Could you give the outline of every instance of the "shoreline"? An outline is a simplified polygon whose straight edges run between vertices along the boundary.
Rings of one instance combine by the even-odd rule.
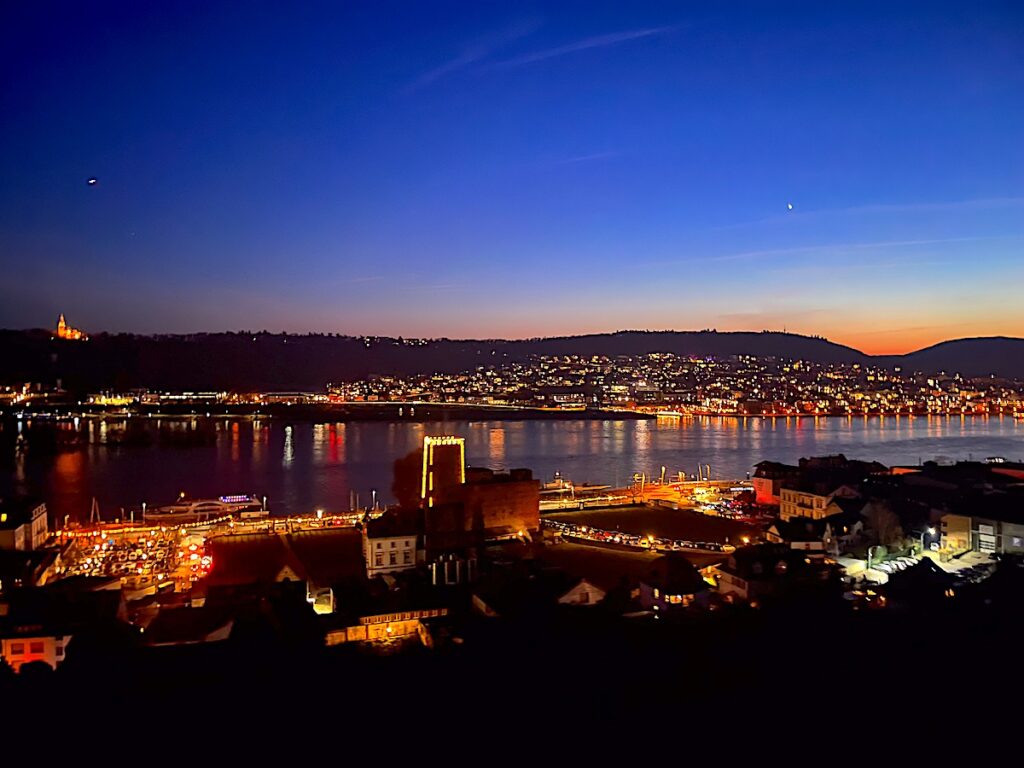
[[[111,409],[102,406],[0,407],[0,421],[32,420],[57,421],[79,418],[98,419],[269,419],[316,423],[361,422],[416,423],[462,421],[638,421],[643,420],[688,421],[703,419],[772,420],[815,419],[860,419],[1003,418],[1024,420],[1024,414],[1007,412],[857,413],[742,414],[726,412],[706,412],[679,414],[664,414],[627,410],[577,409],[553,410],[530,408],[423,403],[360,403],[356,404],[302,405],[219,405],[206,409],[194,406],[169,406]]]

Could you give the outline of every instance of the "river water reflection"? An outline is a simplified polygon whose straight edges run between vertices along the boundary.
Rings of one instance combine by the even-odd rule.
[[[131,420],[133,440],[125,440],[126,422],[107,419],[19,427],[26,434],[58,428],[65,447],[55,452],[29,449],[5,458],[0,475],[0,493],[27,492],[43,495],[55,519],[87,517],[94,495],[105,517],[118,514],[120,508],[170,503],[182,490],[195,498],[249,492],[267,496],[274,514],[347,509],[351,490],[366,504],[373,489],[389,501],[393,461],[419,446],[425,435],[453,434],[466,437],[468,463],[501,469],[527,467],[544,480],[557,471],[577,482],[624,484],[635,471],[657,476],[664,465],[669,476],[709,464],[715,478],[743,478],[762,459],[794,462],[801,457],[841,452],[851,457],[907,464],[940,457],[960,459],[1002,456],[1015,460],[1024,458],[1024,423],[1008,417],[709,418],[629,421],[466,421],[424,424],[367,422],[321,424],[219,419]],[[4,430],[19,428],[6,422]]]

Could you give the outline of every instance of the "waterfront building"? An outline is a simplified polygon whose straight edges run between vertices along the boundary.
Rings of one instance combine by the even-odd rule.
[[[46,504],[40,500],[29,498],[0,499],[0,549],[23,550],[38,550],[44,545],[49,535]]]
[[[511,538],[523,538],[539,529],[540,484],[529,469],[513,469],[506,473],[499,473],[486,468],[470,468],[466,473],[464,482],[456,486],[450,486],[440,494],[440,501],[447,504],[457,504],[463,509],[460,518],[462,531],[478,531],[486,539]]]

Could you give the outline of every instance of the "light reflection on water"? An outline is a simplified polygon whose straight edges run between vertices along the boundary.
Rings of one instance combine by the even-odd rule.
[[[16,491],[42,493],[55,517],[87,518],[93,494],[103,510],[169,503],[184,489],[194,498],[246,492],[267,495],[274,513],[307,512],[320,507],[331,511],[347,507],[350,489],[368,499],[372,488],[389,500],[393,461],[419,446],[424,435],[456,434],[466,437],[468,462],[500,469],[528,467],[540,478],[549,480],[556,470],[576,482],[624,484],[635,471],[657,476],[664,465],[669,476],[695,473],[698,465],[710,464],[713,477],[742,478],[762,459],[794,462],[802,456],[842,452],[848,456],[909,465],[940,456],[958,459],[1004,456],[1011,459],[1024,459],[1024,423],[1008,417],[718,418],[635,421],[540,421],[500,422],[297,424],[289,426],[279,421],[167,420],[144,422],[146,430],[156,435],[158,429],[181,435],[209,429],[214,431],[214,442],[183,447],[156,440],[146,446],[112,447],[104,443],[125,426],[125,422],[84,420],[77,427],[70,422],[59,425],[61,432],[70,430],[82,438],[82,447],[51,456],[19,455],[0,472],[0,494]]]

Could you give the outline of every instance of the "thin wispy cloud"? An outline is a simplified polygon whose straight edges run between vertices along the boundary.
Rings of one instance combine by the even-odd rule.
[[[1015,239],[1020,236],[1011,235],[1007,236],[981,236],[923,239],[891,240],[848,243],[829,243],[813,245],[754,250],[714,256],[677,259],[647,263],[649,266],[698,263],[712,263],[780,256],[813,254],[827,252],[842,252],[932,245],[1010,239]]]
[[[824,209],[819,213],[836,214],[921,212],[937,212],[1024,206],[1024,197],[999,197],[997,198],[984,198],[969,200],[896,204],[876,204],[835,209]]]
[[[556,47],[532,52],[493,63],[490,67],[501,69],[505,69],[523,66],[553,58],[588,50],[613,46],[635,40],[661,35],[674,29],[673,27],[661,27],[606,34],[587,38]]]
[[[619,152],[608,151],[569,157],[561,160],[557,161],[557,165],[565,165],[582,163],[606,159],[618,156]]]
[[[406,91],[415,90],[429,85],[441,79],[465,69],[481,61],[502,48],[534,32],[541,25],[536,21],[523,21],[501,32],[476,41],[467,47],[456,57],[429,70],[418,77],[407,86]]]

